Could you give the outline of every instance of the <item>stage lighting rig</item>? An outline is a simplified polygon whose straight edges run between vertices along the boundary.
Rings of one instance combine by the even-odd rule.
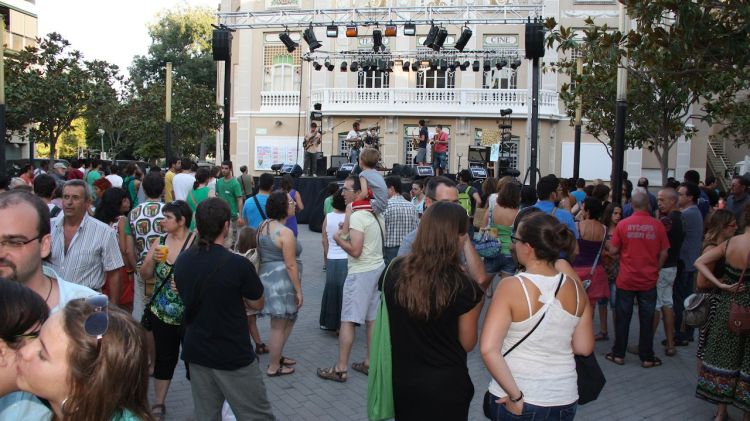
[[[345,30],[346,37],[352,38],[353,37],[357,37],[358,35],[358,28],[354,24],[346,26],[346,32]]]
[[[357,72],[359,68],[359,63],[353,60],[350,66],[350,71],[353,72]]]
[[[403,30],[403,34],[407,36],[415,36],[416,34],[416,25],[413,23],[406,23]]]
[[[347,63],[346,61],[342,61],[340,65],[340,71],[343,72],[347,72]]]
[[[464,50],[472,35],[472,30],[467,27],[465,27],[462,32],[459,38],[455,44],[455,49],[462,52]]]
[[[291,38],[288,32],[284,32],[279,34],[279,38],[280,40],[285,46],[290,53],[294,51],[298,47],[298,43],[294,42]]]
[[[410,67],[410,62],[408,61],[404,61],[402,66],[402,70],[405,72],[408,72]]]
[[[411,70],[414,72],[418,72],[420,69],[420,64],[419,62],[415,60],[412,64],[411,66]]]
[[[325,67],[326,67],[328,71],[333,71],[335,66],[330,61],[326,61],[325,63]]]
[[[323,46],[317,39],[313,29],[310,25],[303,33],[303,38],[308,45],[311,52],[313,52],[317,49]]]
[[[502,68],[506,67],[508,63],[506,59],[499,59],[501,60],[497,61],[495,65],[497,70],[501,70]]]
[[[509,108],[505,109],[500,110],[500,113],[501,117],[504,117],[508,115],[512,114],[513,110]]]
[[[512,70],[517,70],[520,65],[522,64],[521,60],[517,59],[516,59],[512,62],[511,62],[510,66]]]
[[[483,71],[486,72],[490,71],[491,69],[491,65],[489,61],[490,60],[485,60],[483,64]]]
[[[384,36],[388,37],[396,37],[397,35],[397,26],[392,24],[390,24],[385,26]]]
[[[321,70],[322,66],[321,64],[320,64],[316,61],[314,61],[312,65],[313,65],[314,70],[318,71]]]
[[[423,41],[423,45],[433,49],[434,43],[440,30],[440,28],[436,26],[432,25],[424,42]]]
[[[480,68],[480,61],[478,60],[474,60],[472,64],[472,70],[475,72],[479,72]]]
[[[338,26],[332,24],[332,25],[327,26],[326,31],[326,33],[327,37],[332,38],[337,38],[338,36]]]
[[[466,61],[460,65],[460,69],[463,71],[466,71],[468,69],[471,64],[468,60]]]
[[[377,53],[377,52],[385,50],[382,42],[383,34],[382,36],[382,31],[379,29],[374,29],[372,33],[373,41],[373,51]]]
[[[438,32],[435,38],[435,40],[431,48],[436,51],[440,51],[448,35],[448,33],[447,29],[441,27]]]

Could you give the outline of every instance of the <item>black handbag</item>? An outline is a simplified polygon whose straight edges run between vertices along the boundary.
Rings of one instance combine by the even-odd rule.
[[[577,376],[578,392],[579,398],[577,404],[582,405],[597,399],[606,382],[604,374],[599,365],[594,353],[587,356],[575,355],[576,368]]]

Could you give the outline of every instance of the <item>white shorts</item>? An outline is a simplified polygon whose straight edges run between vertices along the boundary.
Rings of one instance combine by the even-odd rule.
[[[352,322],[361,325],[366,321],[374,321],[376,318],[380,297],[380,293],[378,289],[378,282],[381,274],[386,266],[382,265],[371,271],[359,273],[348,274],[344,284],[343,293],[341,317],[341,322]]]

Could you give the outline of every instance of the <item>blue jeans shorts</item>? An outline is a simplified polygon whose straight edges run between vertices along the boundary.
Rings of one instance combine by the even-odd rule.
[[[498,273],[503,272],[509,274],[514,274],[516,270],[517,265],[511,255],[501,253],[495,257],[489,258],[484,258],[484,265],[486,273]]]
[[[443,152],[441,153],[435,153],[434,158],[433,164],[433,168],[437,169],[438,168],[447,169],[447,152]]]
[[[544,407],[530,404],[523,402],[522,415],[516,415],[507,410],[504,404],[495,403],[498,397],[490,394],[491,400],[490,405],[492,421],[517,420],[549,420],[570,421],[574,420],[578,404],[576,402],[566,405],[550,407]]]

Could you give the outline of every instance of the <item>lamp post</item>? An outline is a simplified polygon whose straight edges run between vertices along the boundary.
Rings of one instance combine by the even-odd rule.
[[[0,41],[0,175],[6,175],[6,130],[5,107],[5,89],[4,66],[4,44]],[[4,20],[0,20],[0,34],[4,34],[5,30]]]
[[[615,133],[615,143],[613,153],[612,183],[613,201],[616,205],[621,205],[623,180],[622,175],[624,165],[625,133],[625,122],[627,107],[627,56],[623,56],[617,70],[617,93],[616,110]],[[620,17],[619,28],[621,32],[624,36],[628,30],[628,21],[627,12],[623,3],[619,4]]]
[[[172,140],[172,126],[171,122],[172,102],[172,62],[166,62],[166,82],[165,105],[165,167],[168,167],[171,160]]]
[[[105,133],[105,130],[101,128],[99,128],[98,131],[97,131],[100,136],[101,143],[100,156],[100,160],[103,160],[104,158],[104,148],[103,137]]]
[[[577,181],[579,177],[581,143],[581,131],[582,109],[582,99],[580,93],[576,98],[576,104],[577,104],[575,116],[574,158],[573,174],[573,178]],[[577,76],[581,78],[583,70],[583,59],[579,56],[577,59]]]

